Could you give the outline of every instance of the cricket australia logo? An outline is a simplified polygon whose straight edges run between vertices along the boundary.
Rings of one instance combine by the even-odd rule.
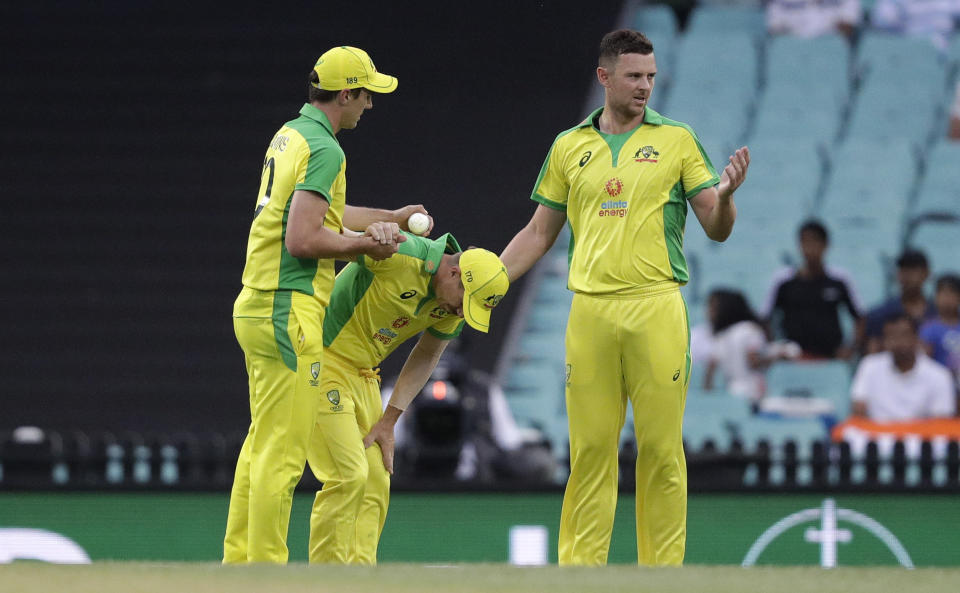
[[[443,319],[447,315],[447,311],[442,308],[438,306],[433,308],[429,314],[431,318],[436,319]]]
[[[659,152],[655,150],[653,146],[647,145],[638,149],[634,156],[635,162],[650,162],[654,163],[658,162],[660,154]]]
[[[492,295],[484,299],[483,306],[488,309],[492,309],[496,307],[502,299],[504,295]]]
[[[327,392],[326,396],[329,402],[332,404],[331,409],[333,411],[339,411],[343,409],[343,407],[340,402],[340,394],[338,390],[334,389]]]
[[[316,387],[319,385],[319,381],[318,381],[321,369],[321,364],[319,361],[311,363],[310,371],[312,379],[308,381],[311,386]]]
[[[623,186],[622,181],[618,178],[614,177],[609,180],[608,181],[605,186],[605,190],[607,194],[613,197],[617,196],[622,192]]]

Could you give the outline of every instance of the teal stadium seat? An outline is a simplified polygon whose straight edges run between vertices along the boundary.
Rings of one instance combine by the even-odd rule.
[[[924,214],[949,214],[960,216],[960,143],[945,141],[941,141],[933,146],[927,156],[925,166],[925,171],[919,185],[915,200],[911,205],[910,212],[912,216]]]
[[[731,235],[731,245],[725,245],[712,252],[704,252],[700,254],[699,276],[698,281],[702,291],[702,298],[705,302],[711,290],[719,288],[735,289],[743,292],[754,311],[758,310],[765,297],[770,284],[770,280],[785,264],[786,253],[782,250],[773,248],[761,249],[750,246],[743,248],[737,247]],[[741,234],[749,234],[750,230],[749,225],[744,225],[733,232]]]
[[[854,104],[848,131],[849,137],[889,143],[901,143],[905,140],[922,145],[930,138],[936,113],[943,99],[947,70],[945,63],[926,39],[866,32],[860,42],[858,53],[858,68],[863,78],[859,95]],[[903,99],[905,91],[909,93],[909,106],[905,105]]]
[[[783,361],[772,364],[767,374],[767,392],[768,396],[816,397],[830,400],[834,405],[836,418],[843,421],[850,413],[850,398],[849,393],[851,376],[848,364],[838,360],[828,361]]]
[[[739,425],[736,437],[741,443],[745,452],[755,454],[761,441],[766,441],[770,447],[770,457],[773,464],[770,470],[769,481],[775,485],[784,481],[784,468],[782,464],[786,444],[792,440],[797,446],[797,458],[802,461],[810,459],[813,443],[827,440],[829,436],[824,423],[816,419],[792,418],[771,418],[756,416]],[[751,483],[751,472],[749,467],[743,479],[747,483]],[[798,467],[798,480],[807,481],[800,474]]]
[[[754,138],[786,139],[809,138],[816,140],[831,140],[838,134],[842,110],[850,97],[849,46],[841,36],[826,36],[813,39],[802,39],[789,36],[778,36],[770,39],[766,51],[766,87],[759,101],[753,133]],[[796,64],[804,64],[804,68],[797,68]]]
[[[852,138],[828,155],[832,168],[827,189],[817,210],[819,216],[830,223],[831,244],[854,247],[885,245],[902,239],[908,200],[916,177],[917,156],[914,147],[902,142],[889,144],[873,140]]]
[[[909,244],[914,247],[923,251],[929,258],[931,271],[934,276],[948,272],[956,273],[960,272],[960,220],[931,220],[920,223],[913,231],[909,239]]]
[[[687,35],[701,35],[720,32],[743,36],[749,36],[757,38],[763,37],[766,32],[764,14],[762,10],[757,7],[733,6],[720,6],[702,5],[695,8],[690,15],[687,27]]]
[[[690,451],[700,451],[708,441],[713,441],[719,451],[728,450],[741,425],[749,419],[751,414],[749,404],[744,400],[718,390],[706,391],[692,384],[688,390],[683,426],[684,439]]]

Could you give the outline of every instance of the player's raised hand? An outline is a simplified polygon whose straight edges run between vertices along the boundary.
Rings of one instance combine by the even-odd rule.
[[[718,193],[722,199],[729,199],[740,185],[742,184],[746,177],[750,161],[750,155],[748,147],[744,146],[736,150],[734,154],[729,157],[729,164],[724,168],[718,188]]]
[[[384,245],[388,245],[403,242],[407,238],[401,234],[399,224],[391,222],[376,222],[369,225],[363,234],[370,237],[376,241]]]
[[[368,434],[363,438],[363,445],[365,449],[376,443],[380,446],[384,465],[387,471],[392,475],[394,470],[393,466],[395,445],[393,425],[385,423],[381,420],[376,423]]]
[[[410,232],[424,236],[427,236],[431,233],[434,226],[434,221],[422,204],[417,204],[413,205],[408,205],[394,211],[397,220],[400,221],[400,225],[401,229]],[[421,213],[425,215],[429,218],[429,225],[427,231],[418,234],[407,227],[407,222],[413,213]]]

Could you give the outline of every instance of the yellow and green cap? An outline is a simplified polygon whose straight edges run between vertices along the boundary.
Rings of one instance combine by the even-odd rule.
[[[459,261],[462,282],[464,287],[463,312],[465,321],[476,330],[486,333],[489,329],[491,313],[509,289],[509,278],[505,267],[497,255],[485,249],[472,248],[463,252]]]
[[[311,83],[317,88],[325,90],[336,91],[345,89],[364,88],[370,91],[380,93],[391,93],[399,86],[397,78],[377,71],[369,55],[364,51],[358,48],[346,46],[340,46],[331,49],[320,56],[314,68],[319,78],[319,83]]]

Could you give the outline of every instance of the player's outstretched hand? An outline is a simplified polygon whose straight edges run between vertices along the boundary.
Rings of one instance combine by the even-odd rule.
[[[412,214],[417,213],[421,213],[425,215],[429,218],[429,225],[427,231],[422,233],[413,233],[428,237],[434,227],[434,219],[429,214],[422,204],[416,204],[414,205],[408,205],[394,211],[397,220],[400,221],[400,225],[401,229],[409,232],[413,232],[407,226],[407,222]]]
[[[744,146],[736,150],[734,154],[729,157],[729,164],[724,168],[718,188],[718,192],[721,198],[727,198],[731,197],[738,187],[742,184],[746,177],[750,161],[750,155],[748,147]]]
[[[364,235],[371,237],[376,241],[385,245],[393,244],[405,241],[407,238],[400,233],[400,227],[397,223],[389,222],[376,222],[369,225],[365,230]]]
[[[368,448],[376,442],[380,447],[384,465],[388,472],[392,475],[394,470],[393,466],[395,442],[394,438],[393,425],[378,421],[371,429],[371,431],[364,437],[363,442],[364,448]]]

